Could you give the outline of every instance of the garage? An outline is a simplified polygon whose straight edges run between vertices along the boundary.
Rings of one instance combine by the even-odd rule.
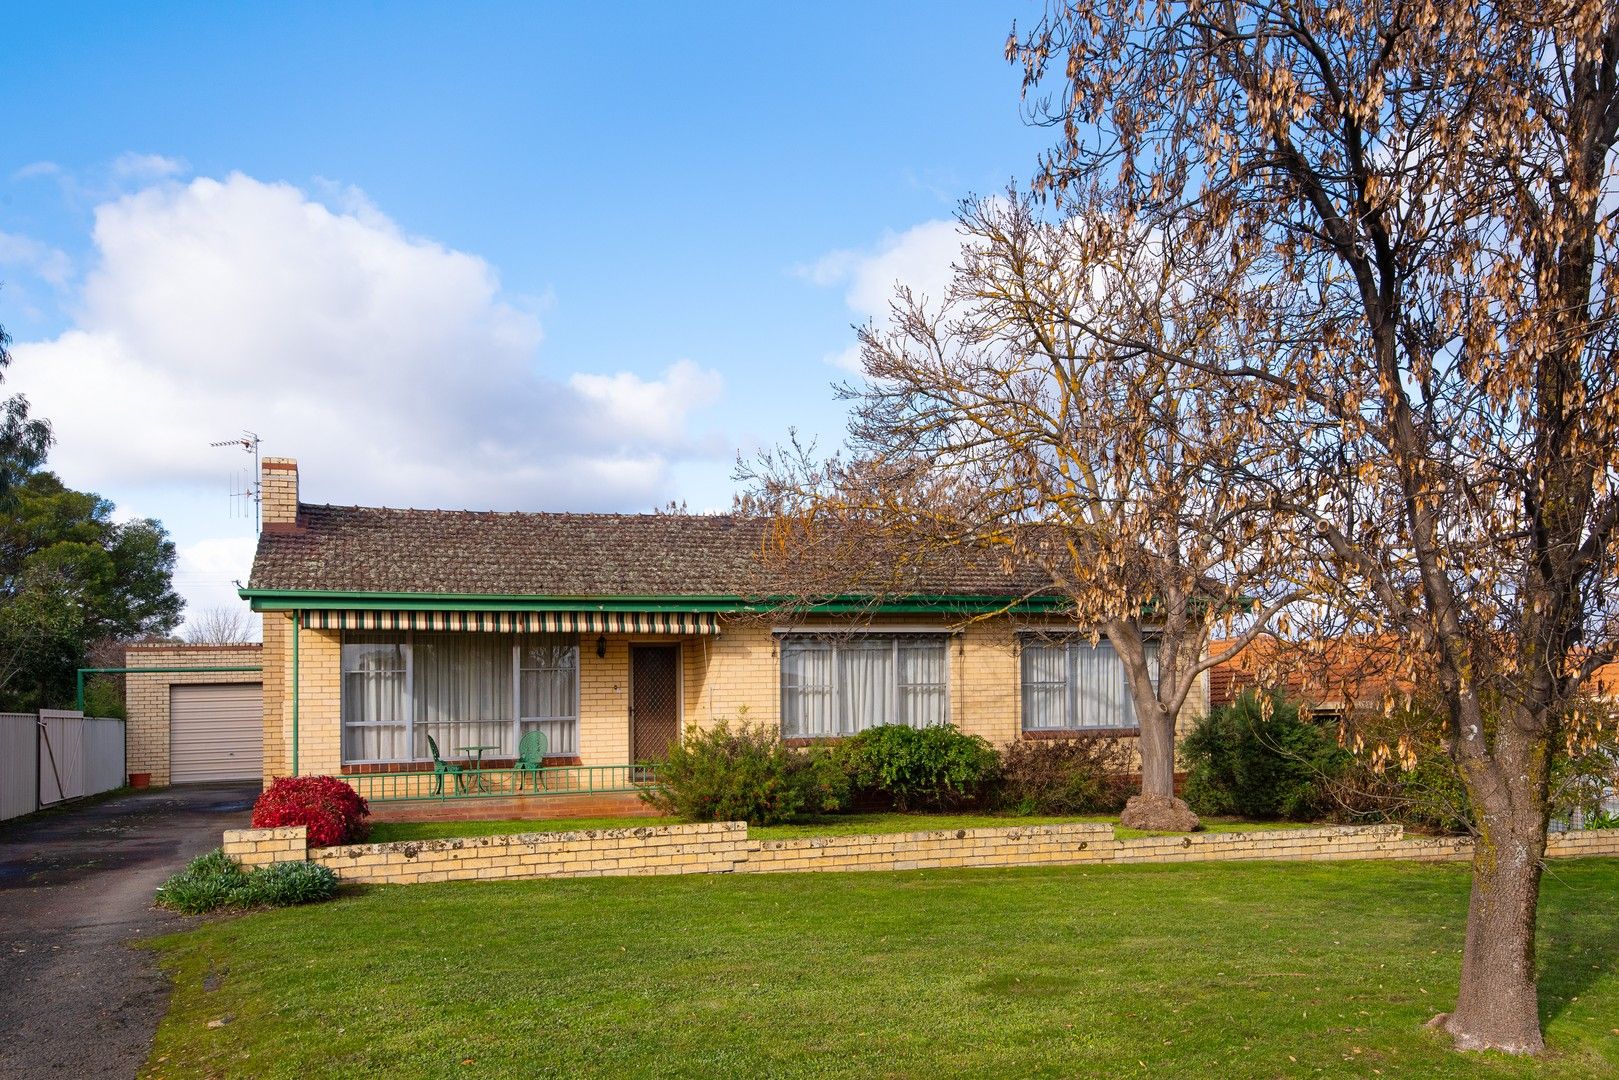
[[[176,685],[170,686],[170,780],[171,784],[235,780],[258,780],[262,774],[263,744],[262,686],[255,683]]]

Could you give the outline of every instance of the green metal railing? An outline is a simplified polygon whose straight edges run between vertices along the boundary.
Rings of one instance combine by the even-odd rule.
[[[432,771],[361,773],[345,774],[342,778],[370,802],[385,802],[525,796],[560,796],[638,792],[657,783],[657,764],[636,765],[558,766],[526,770],[511,768],[466,768],[456,772],[436,773]]]

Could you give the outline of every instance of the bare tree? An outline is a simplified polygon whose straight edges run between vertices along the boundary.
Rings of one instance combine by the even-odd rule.
[[[1198,2],[1160,5],[1068,0],[1007,48],[1023,68],[1032,117],[1059,132],[1041,175],[1042,190],[1067,200],[1105,183],[1124,212],[1165,231],[1229,239],[1250,265],[1231,305],[1263,332],[1248,355],[1212,363],[1180,355],[1249,404],[1234,420],[1311,476],[1320,494],[1306,501],[1278,492],[1279,523],[1315,561],[1311,594],[1342,632],[1394,633],[1413,670],[1431,672],[1446,709],[1444,736],[1476,809],[1479,827],[1458,1004],[1441,1022],[1461,1048],[1540,1051],[1534,937],[1547,822],[1548,764],[1560,743],[1579,737],[1581,683],[1615,653],[1619,448],[1615,227],[1619,222],[1619,7],[1591,0],[1547,4],[1492,0]]]
[[[186,621],[182,634],[184,640],[190,644],[219,646],[251,643],[257,640],[252,615],[246,607],[228,606],[216,606],[204,609]]]
[[[805,597],[850,591],[874,569],[973,559],[1031,568],[1038,587],[1065,598],[1068,617],[1111,644],[1122,662],[1139,730],[1143,797],[1126,809],[1126,822],[1162,828],[1165,801],[1188,824],[1197,819],[1174,795],[1175,724],[1206,670],[1238,653],[1293,597],[1280,570],[1290,551],[1266,526],[1265,513],[1282,481],[1265,490],[1230,482],[1240,464],[1264,476],[1275,471],[1227,414],[1246,407],[1198,369],[1226,364],[1242,354],[1246,331],[1224,300],[1235,268],[1225,246],[1167,245],[1166,238],[1133,228],[1105,205],[1086,205],[1049,219],[1032,200],[1014,193],[964,204],[960,219],[964,251],[947,296],[935,304],[900,288],[889,325],[865,327],[860,335],[865,380],[841,391],[853,404],[848,456],[821,462],[802,452],[775,452],[746,476],[777,524],[776,567],[789,589]],[[1218,654],[1206,648],[1217,628],[1229,636]]]

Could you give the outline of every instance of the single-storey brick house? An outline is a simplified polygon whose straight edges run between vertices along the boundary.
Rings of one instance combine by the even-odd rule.
[[[788,617],[753,598],[766,529],[758,520],[731,515],[518,513],[385,509],[299,503],[297,462],[271,457],[262,463],[262,532],[245,598],[264,616],[264,775],[342,774],[371,799],[444,797],[458,790],[434,775],[433,748],[447,765],[508,768],[529,732],[544,733],[546,790],[603,790],[638,780],[637,763],[658,761],[683,731],[724,720],[770,725],[790,740],[832,738],[886,722],[922,725],[950,722],[995,743],[1093,733],[1134,734],[1133,712],[1117,657],[1062,620],[1056,598],[1027,600],[1011,614],[967,622],[969,614],[997,611],[1029,588],[1001,570],[958,571],[928,583],[927,592],[877,605],[858,597]],[[523,778],[509,774],[495,785],[509,793]]]

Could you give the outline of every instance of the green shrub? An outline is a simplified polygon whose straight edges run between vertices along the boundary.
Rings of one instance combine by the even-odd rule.
[[[1183,741],[1182,755],[1189,771],[1183,797],[1199,814],[1232,815],[1258,819],[1316,820],[1332,806],[1328,785],[1351,767],[1351,756],[1338,745],[1335,734],[1301,716],[1297,706],[1276,695],[1271,698],[1268,718],[1261,699],[1249,691],[1229,705],[1212,711]]]
[[[183,870],[172,876],[157,890],[156,901],[159,906],[187,915],[205,913],[222,907],[235,906],[248,881],[248,875],[239,864],[217,849],[194,860]]]
[[[1134,787],[1127,775],[1132,764],[1127,750],[1117,738],[1098,738],[1047,740],[1021,740],[1011,743],[1002,754],[997,804],[1004,810],[1022,814],[1067,814],[1112,813],[1122,809]]]
[[[897,810],[950,809],[977,802],[993,787],[999,772],[999,754],[985,739],[964,733],[950,725],[916,728],[900,725],[883,725],[866,730],[844,741],[836,751],[854,791],[889,799]]]
[[[1619,829],[1619,813],[1603,811],[1599,811],[1585,817],[1583,821],[1583,827],[1588,830],[1603,829]]]
[[[335,895],[338,885],[337,875],[329,867],[306,861],[271,864],[257,869],[248,876],[243,897],[247,903],[270,906],[290,906],[327,900]]]
[[[217,849],[194,860],[183,870],[172,876],[157,890],[156,903],[160,906],[187,915],[201,914],[220,909],[259,906],[288,906],[328,899],[335,895],[338,878],[329,868],[308,862],[278,863],[248,871]]]
[[[668,760],[658,768],[659,785],[643,792],[642,799],[665,813],[690,820],[711,821],[739,820],[758,825],[784,822],[802,814],[819,814],[843,808],[848,798],[848,782],[839,766],[822,747],[798,750],[787,747],[772,729],[740,723],[735,729],[723,721],[709,729],[695,732],[671,749]]]

